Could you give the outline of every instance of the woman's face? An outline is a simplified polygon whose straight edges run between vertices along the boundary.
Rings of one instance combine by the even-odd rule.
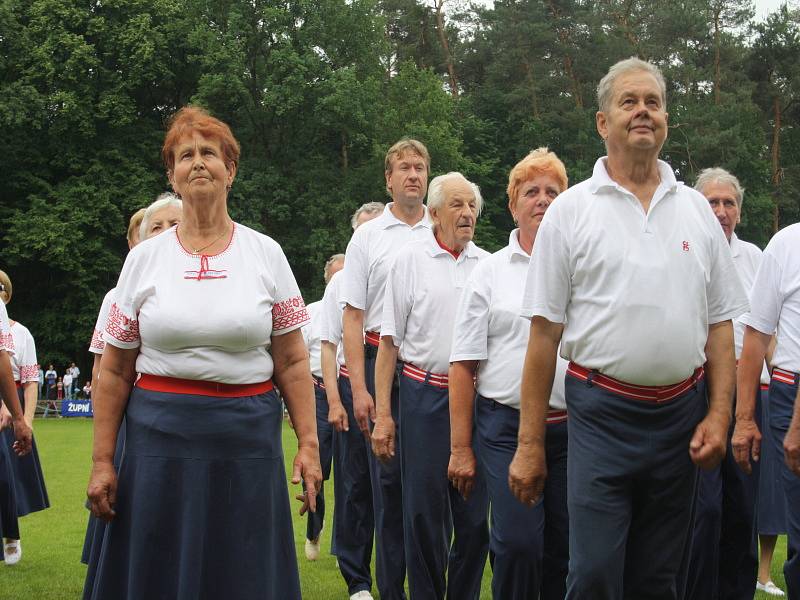
[[[511,212],[521,231],[526,234],[534,236],[548,207],[561,191],[559,181],[549,174],[540,174],[522,183],[518,188],[516,201],[510,208]]]
[[[153,213],[150,220],[146,234],[146,239],[153,237],[175,225],[181,221],[182,211],[178,206],[167,206]]]
[[[189,200],[206,198],[211,199],[225,197],[235,177],[236,169],[234,163],[226,164],[220,144],[217,140],[205,137],[199,133],[195,132],[188,135],[181,139],[173,151],[174,161],[174,167],[168,174],[170,182],[175,192],[185,199]]]

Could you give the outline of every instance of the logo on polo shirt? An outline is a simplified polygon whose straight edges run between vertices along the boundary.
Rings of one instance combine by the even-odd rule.
[[[683,241],[682,244],[682,248],[684,252],[688,252],[690,250],[690,246],[688,241]]]

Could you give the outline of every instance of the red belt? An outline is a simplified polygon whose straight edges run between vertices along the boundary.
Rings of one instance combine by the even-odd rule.
[[[773,368],[772,375],[772,380],[788,384],[789,385],[794,385],[797,381],[797,374],[793,372],[781,369],[776,367],[777,368]]]
[[[589,382],[618,395],[635,400],[657,403],[666,402],[679,396],[694,386],[695,382],[704,377],[704,370],[701,366],[687,379],[672,385],[660,386],[642,386],[629,384],[607,376],[570,362],[566,373],[580,380]]]
[[[183,379],[147,374],[142,374],[135,385],[146,390],[162,392],[195,395],[225,397],[240,397],[257,395],[272,391],[274,387],[271,380],[249,384],[230,384],[208,381]]]
[[[346,367],[347,366],[342,365],[339,369],[339,375],[340,377],[344,377],[349,379],[349,373]]]
[[[379,346],[380,339],[380,335],[378,332],[368,331],[365,334],[365,342],[370,345],[375,347]]]
[[[406,376],[417,381],[424,383],[440,388],[448,388],[448,374],[438,374],[423,370],[410,363],[406,362],[403,367],[402,373]]]
[[[566,410],[549,410],[547,414],[546,421],[547,424],[556,424],[566,422],[568,416]]]
[[[315,386],[319,387],[319,388],[324,390],[325,388],[324,382],[323,379],[316,376],[312,374],[312,378]]]
[[[21,388],[22,386],[22,385],[20,381],[15,381],[15,384],[17,388]]]
[[[760,386],[760,390],[763,391],[768,391],[769,389],[769,384],[767,383],[761,383]]]

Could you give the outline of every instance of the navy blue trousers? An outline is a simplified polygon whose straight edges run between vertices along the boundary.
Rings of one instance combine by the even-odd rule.
[[[337,557],[339,568],[351,595],[363,590],[369,591],[372,587],[371,564],[374,528],[373,503],[367,443],[355,420],[350,383],[346,377],[340,377],[338,385],[341,401],[347,413],[350,431],[335,432],[334,455],[334,490],[335,500],[332,551]]]
[[[369,448],[368,453],[372,488],[375,531],[376,559],[376,578],[381,600],[405,600],[404,584],[406,575],[403,523],[403,496],[400,463],[400,454],[402,450],[402,428],[399,416],[397,377],[392,389],[391,410],[396,429],[396,453],[394,459],[386,463],[379,461]],[[375,359],[377,355],[377,348],[365,344],[365,376],[367,388],[374,400],[375,394]]]
[[[777,445],[772,441],[773,434],[770,425],[770,406],[768,390],[761,390],[761,404],[762,408],[759,426],[762,436],[760,460],[756,464],[759,470],[759,486],[757,508],[757,528],[759,534],[768,535],[783,535],[787,533],[786,518],[787,507],[783,488],[781,464],[785,461],[781,445]]]
[[[490,556],[493,571],[492,592],[494,600],[564,600],[569,554],[569,543],[567,500],[567,422],[548,425],[546,431],[546,451],[548,475],[542,499],[535,506],[529,507],[522,504],[512,494],[508,484],[509,467],[517,448],[520,410],[503,405],[479,395],[476,400],[476,437],[479,461],[486,478],[491,509]]]
[[[315,382],[314,388],[316,403],[316,419],[320,458],[323,477],[323,483],[320,487],[316,502],[316,512],[308,512],[306,539],[313,540],[318,538],[322,530],[325,514],[324,481],[328,480],[330,476],[334,441],[333,428],[328,422],[328,405],[326,391]]]
[[[447,388],[439,388],[401,375],[399,380],[401,433],[400,456],[402,479],[406,562],[410,596],[414,600],[478,600],[482,576],[489,546],[488,519],[488,499],[485,480],[479,471],[474,489],[466,501],[450,483],[447,474],[450,452],[450,429],[449,396]]]
[[[800,600],[800,478],[792,473],[782,458],[780,462],[786,505],[787,545],[787,558],[783,568],[789,600]],[[797,376],[795,376],[795,384],[789,384],[772,379],[769,390],[771,439],[774,446],[773,450],[776,455],[783,457],[783,440],[790,424],[798,389]]]
[[[697,469],[689,458],[688,445],[696,426],[707,412],[704,380],[678,398],[658,404],[627,399],[585,382],[566,376],[566,396],[568,411],[568,495],[570,560],[566,600],[674,600],[678,598],[678,575],[686,549]]]

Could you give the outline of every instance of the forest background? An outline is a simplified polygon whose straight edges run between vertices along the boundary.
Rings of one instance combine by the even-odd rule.
[[[228,202],[233,219],[274,237],[284,248],[308,303],[322,296],[322,264],[330,254],[344,251],[350,234],[349,216],[362,202],[386,200],[382,170],[385,150],[402,135],[418,138],[430,148],[433,175],[457,169],[480,186],[486,203],[475,240],[490,252],[504,246],[511,226],[505,193],[509,168],[534,147],[549,146],[566,162],[571,184],[585,179],[604,149],[594,127],[596,84],[612,63],[633,54],[660,64],[668,81],[669,136],[661,156],[690,185],[705,166],[723,166],[737,175],[746,189],[740,236],[763,247],[777,228],[800,220],[800,11],[790,5],[756,21],[752,5],[738,0],[502,0],[472,4],[457,0],[0,0],[0,126],[4,155],[0,186],[0,267],[10,273],[15,289],[9,313],[32,329],[43,364],[74,360],[87,367],[87,348],[103,294],[114,285],[127,250],[124,237],[128,217],[169,187],[158,155],[169,116],[186,103],[200,104],[231,125],[242,146],[242,161]]]

